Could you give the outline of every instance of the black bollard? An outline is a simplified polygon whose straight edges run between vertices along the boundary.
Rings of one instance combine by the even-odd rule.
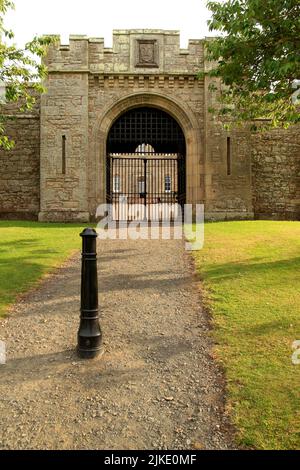
[[[98,307],[98,291],[97,268],[97,255],[96,244],[97,234],[95,230],[91,228],[86,228],[80,235],[82,238],[82,262],[81,285],[81,295],[80,324],[78,334],[78,353],[81,358],[95,358],[101,351],[102,334],[99,322]]]

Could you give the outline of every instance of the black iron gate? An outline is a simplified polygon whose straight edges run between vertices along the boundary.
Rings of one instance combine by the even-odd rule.
[[[184,159],[181,155],[173,154],[156,154],[143,152],[142,154],[136,153],[130,155],[126,154],[119,154],[109,155],[107,159],[107,200],[111,205],[111,217],[115,220],[123,221],[140,220],[154,221],[167,220],[178,220],[182,216],[185,199],[185,170]]]

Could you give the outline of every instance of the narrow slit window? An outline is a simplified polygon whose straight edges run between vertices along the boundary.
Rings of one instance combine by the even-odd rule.
[[[227,174],[228,176],[231,175],[231,141],[230,137],[227,137]]]
[[[66,174],[66,137],[64,134],[62,137],[62,174]]]

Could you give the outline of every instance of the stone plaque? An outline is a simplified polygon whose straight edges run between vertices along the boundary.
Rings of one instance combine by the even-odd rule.
[[[155,40],[138,40],[137,43],[137,59],[136,66],[139,67],[158,67],[157,58],[158,60],[157,53],[158,52],[157,45],[157,41]]]

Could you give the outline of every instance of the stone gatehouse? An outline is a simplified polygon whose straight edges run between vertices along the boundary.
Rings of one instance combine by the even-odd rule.
[[[196,74],[210,66],[204,60],[204,40],[190,40],[187,49],[180,49],[179,31],[153,30],[115,30],[113,34],[113,48],[105,48],[103,39],[71,35],[69,45],[58,44],[50,48],[45,61],[49,72],[46,84],[47,93],[37,100],[35,108],[27,114],[17,113],[12,105],[5,105],[4,112],[16,118],[8,122],[7,130],[17,143],[13,151],[0,151],[0,216],[8,218],[28,218],[43,221],[86,221],[94,219],[98,204],[106,201],[117,180],[110,187],[107,162],[111,153],[132,154],[141,145],[149,145],[159,154],[181,155],[185,162],[184,198],[187,203],[205,203],[206,219],[240,219],[259,218],[300,219],[300,151],[299,128],[252,135],[245,128],[227,132],[215,121],[209,111],[216,98],[209,89],[209,79],[198,80]],[[172,186],[169,174],[163,173],[166,190]],[[111,134],[120,136],[113,141],[108,139]],[[145,122],[139,121],[142,111],[146,117]],[[142,186],[141,179],[135,184]]]

